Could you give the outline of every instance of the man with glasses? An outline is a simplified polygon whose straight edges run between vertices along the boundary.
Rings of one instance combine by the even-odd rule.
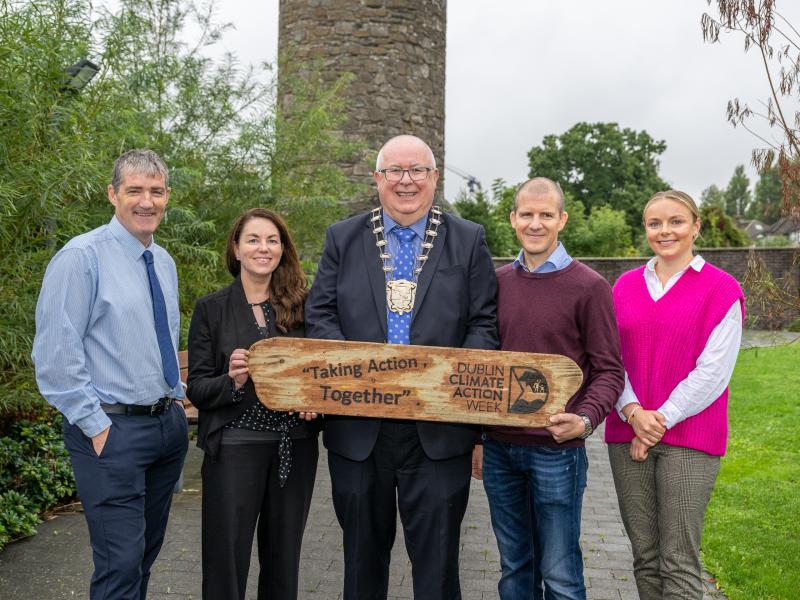
[[[179,337],[179,314],[176,263],[152,238],[164,215],[170,192],[167,169],[160,157],[150,150],[130,150],[116,160],[107,194],[116,212],[108,224],[74,238],[58,251],[47,267],[36,309],[36,330],[33,351],[37,383],[44,398],[64,415],[64,442],[71,458],[77,486],[87,522],[94,563],[89,596],[92,600],[144,600],[151,570],[164,538],[174,486],[179,478],[189,443],[176,350]]]
[[[431,149],[417,137],[403,134],[388,141],[379,152],[374,175],[381,207],[329,227],[322,257],[306,306],[306,333],[313,338],[488,349],[497,347],[495,298],[496,278],[482,227],[443,212],[432,205],[439,174]],[[417,600],[451,600],[461,598],[458,571],[460,526],[468,500],[472,449],[476,440],[475,428],[459,424],[326,416],[324,439],[328,454],[335,511],[343,531],[345,562],[344,600],[381,600],[387,597],[390,559],[398,508],[412,568],[414,596]]]

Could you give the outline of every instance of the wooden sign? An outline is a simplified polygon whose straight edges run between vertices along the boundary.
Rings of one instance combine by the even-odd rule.
[[[564,411],[565,404],[578,390],[582,382],[582,373],[577,364],[567,357],[556,355],[409,345],[399,345],[276,337],[257,342],[250,348],[249,369],[259,398],[269,409],[303,411],[341,415],[532,427],[548,425],[548,416]]]

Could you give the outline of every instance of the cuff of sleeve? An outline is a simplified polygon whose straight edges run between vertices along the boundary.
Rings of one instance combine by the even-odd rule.
[[[74,424],[79,427],[86,436],[91,438],[99,434],[110,426],[112,422],[105,412],[102,409],[98,408],[98,410],[90,415],[77,420]]]
[[[236,389],[234,380],[230,378],[230,386],[232,399],[234,403],[239,403],[244,397],[244,386],[240,387],[241,388]]]
[[[656,410],[665,418],[665,425],[668,430],[682,420],[681,415],[679,410],[671,400],[667,400],[663,405]]]

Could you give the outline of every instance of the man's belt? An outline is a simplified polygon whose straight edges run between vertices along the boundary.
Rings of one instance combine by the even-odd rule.
[[[157,416],[165,413],[176,399],[168,397],[162,397],[155,403],[151,405],[109,404],[100,404],[103,411],[108,414],[121,414],[129,416]]]

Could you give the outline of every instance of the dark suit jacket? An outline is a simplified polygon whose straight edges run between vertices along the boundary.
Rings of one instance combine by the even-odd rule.
[[[411,344],[437,346],[494,349],[498,346],[496,319],[496,278],[492,261],[481,226],[445,213],[427,263],[419,276],[410,332]],[[306,334],[311,338],[379,342],[387,341],[387,324],[385,278],[368,215],[364,214],[339,222],[328,229],[323,253],[311,291],[306,303]],[[329,450],[352,460],[364,460],[372,451],[380,429],[380,419],[326,417],[324,443]],[[418,421],[417,426],[422,446],[428,457],[438,460],[470,452],[476,440],[477,428],[464,425]]]
[[[230,355],[235,348],[247,348],[260,339],[251,309],[247,302],[241,282],[238,276],[231,285],[198,300],[193,313],[188,336],[188,359],[187,396],[199,410],[197,445],[212,456],[217,454],[221,438],[221,429],[241,415],[258,400],[251,379],[244,386],[244,398],[239,402],[233,402],[230,379],[228,375]],[[310,424],[303,423],[291,431],[292,437],[306,437],[316,435],[320,426],[315,421]],[[304,337],[304,330],[302,326],[284,334],[276,329],[274,312],[270,319],[270,336]]]

